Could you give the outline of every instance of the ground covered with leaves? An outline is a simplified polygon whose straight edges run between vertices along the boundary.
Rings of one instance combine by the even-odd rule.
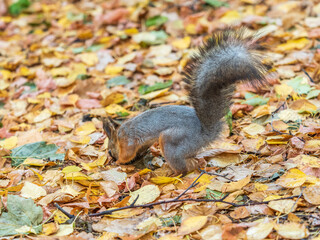
[[[0,0],[0,146],[0,237],[57,238],[72,239],[204,239],[209,240],[258,239],[320,239],[320,125],[319,120],[320,98],[320,1],[289,1],[231,0],[227,2],[216,0],[179,0],[157,1],[140,0],[116,1],[31,1],[27,0],[9,1]],[[214,31],[231,26],[235,28],[243,25],[260,34],[261,42],[267,47],[263,55],[274,65],[268,76],[269,86],[258,90],[246,85],[239,85],[233,97],[234,102],[226,119],[226,129],[219,140],[198,154],[198,159],[207,161],[207,168],[182,176],[175,176],[164,160],[157,144],[151,147],[149,153],[142,160],[130,165],[117,166],[107,154],[108,139],[103,131],[99,116],[111,116],[121,122],[148,109],[168,104],[189,104],[182,82],[182,71],[190,55]]]

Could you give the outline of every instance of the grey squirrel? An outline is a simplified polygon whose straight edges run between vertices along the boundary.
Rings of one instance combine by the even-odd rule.
[[[241,81],[247,81],[254,86],[264,84],[268,65],[263,63],[260,55],[255,51],[260,47],[256,42],[254,36],[247,36],[247,30],[243,28],[238,30],[225,30],[214,34],[190,59],[183,74],[187,87],[192,107],[175,105],[161,107],[147,111],[126,121],[120,126],[110,118],[103,118],[103,127],[109,139],[109,152],[116,159],[118,164],[128,163],[151,146],[154,142],[158,141],[164,158],[175,172],[184,174],[196,168],[198,163],[193,159],[200,149],[206,146],[218,137],[222,129],[222,119],[226,114],[231,101],[231,95],[235,88],[234,84]]]

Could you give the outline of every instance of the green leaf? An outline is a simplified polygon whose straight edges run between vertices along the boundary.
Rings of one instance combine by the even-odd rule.
[[[299,76],[287,82],[287,85],[291,86],[294,90],[296,93],[301,94],[307,94],[312,89],[311,87],[305,80],[302,76]]]
[[[108,87],[112,87],[120,85],[124,85],[130,83],[130,81],[124,76],[118,76],[113,78],[112,78],[108,80],[106,86]]]
[[[27,83],[23,84],[23,86],[27,86],[31,87],[29,89],[24,91],[22,94],[22,95],[30,93],[37,91],[37,87],[35,83],[31,82],[25,82]]]
[[[83,47],[79,47],[77,48],[73,48],[72,51],[74,54],[78,54],[84,52],[85,50],[85,48]]]
[[[241,102],[242,104],[246,104],[254,106],[263,105],[267,104],[269,100],[269,98],[264,98],[258,95],[251,93],[249,93],[249,92],[245,94],[245,99],[247,99]]]
[[[1,237],[13,235],[27,234],[31,233],[38,234],[42,231],[42,227],[41,223],[43,219],[43,212],[41,207],[36,205],[32,199],[27,199],[20,197],[16,195],[8,195],[7,204],[7,208],[8,212],[3,212],[0,218],[0,235]]]
[[[310,99],[318,97],[319,93],[320,95],[320,90],[316,89],[311,90],[308,94],[307,93],[306,99]]]
[[[116,114],[120,117],[125,117],[131,115],[127,112],[116,112]]]
[[[154,26],[160,26],[168,21],[168,18],[164,16],[159,15],[157,16],[152,17],[148,19],[147,19],[145,24],[146,24],[147,27]]]
[[[23,10],[27,9],[30,5],[31,4],[29,0],[18,0],[18,1],[14,3],[9,6],[9,13],[14,16],[18,16]]]
[[[175,226],[179,224],[181,224],[181,216],[177,215],[174,215],[176,216],[165,218],[160,218],[161,222],[162,220],[162,225],[165,226]]]
[[[105,46],[102,44],[98,44],[100,45],[93,45],[87,48],[86,51],[91,52],[95,52],[103,48]]]
[[[0,101],[0,109],[4,108],[5,103],[2,101]]]
[[[92,76],[85,74],[78,74],[76,78],[76,79],[83,80],[90,78]]]
[[[11,165],[14,166],[18,166],[23,163],[24,160],[29,157],[40,159],[46,159],[50,161],[63,161],[65,156],[65,154],[57,153],[55,152],[59,149],[58,148],[55,144],[45,144],[47,143],[43,141],[39,141],[41,142],[37,142],[24,145],[13,149],[12,150],[10,157],[12,158],[12,162]]]
[[[225,196],[225,193],[222,193],[218,191],[209,189],[206,189],[206,194],[205,198],[208,199],[220,199]]]
[[[86,19],[86,15],[82,13],[78,14],[75,14],[71,12],[68,12],[67,15],[67,19],[71,21],[84,21]]]
[[[161,83],[156,83],[153,85],[152,86],[144,85],[139,86],[138,91],[141,95],[143,95],[154,91],[159,90],[170,87],[173,83],[172,80],[169,81]]]
[[[133,40],[138,43],[139,43],[144,46],[144,45],[148,46],[149,45],[156,45],[165,43],[165,42],[168,37],[168,36],[165,31],[160,31],[142,32],[137,34],[133,36]]]
[[[229,7],[229,4],[225,2],[216,0],[205,0],[205,4],[206,3],[215,8],[218,8],[224,6]]]

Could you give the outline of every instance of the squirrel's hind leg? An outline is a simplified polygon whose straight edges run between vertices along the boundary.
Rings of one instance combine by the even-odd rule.
[[[159,142],[160,147],[163,155],[170,167],[178,174],[185,174],[192,170],[196,168],[195,159],[188,156],[193,154],[189,150],[193,148],[188,149],[188,144],[185,142],[188,141],[188,137],[184,133],[180,133],[179,129],[168,129],[160,135]]]

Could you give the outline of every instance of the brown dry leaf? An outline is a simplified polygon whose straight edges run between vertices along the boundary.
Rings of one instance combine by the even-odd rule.
[[[222,240],[222,227],[219,225],[208,225],[210,226],[203,228],[205,229],[200,230],[200,232],[199,233],[202,238],[202,239],[215,240]]]
[[[287,213],[294,212],[296,210],[297,206],[295,201],[290,199],[286,200],[282,200],[272,201],[268,203],[268,207],[269,207],[274,210],[279,212],[282,213],[289,214]]]
[[[277,184],[287,188],[293,188],[301,186],[305,182],[307,177],[306,174],[298,169],[290,169],[287,173],[283,175],[277,180]]]
[[[29,182],[25,182],[23,188],[21,190],[21,196],[22,196],[26,198],[37,199],[43,196],[46,196],[47,194],[46,190],[39,186],[33,183]]]
[[[206,216],[194,216],[186,219],[181,223],[181,227],[178,230],[178,234],[181,235],[186,235],[194,232],[199,230],[207,223],[208,219],[208,217]]]
[[[231,217],[235,219],[240,219],[248,217],[250,214],[250,213],[247,209],[246,207],[239,207],[237,208],[232,212],[230,214]]]
[[[247,236],[248,240],[260,240],[264,239],[270,234],[273,229],[274,225],[274,223],[270,222],[267,218],[265,219],[256,225],[251,227],[247,230]]]
[[[303,191],[303,195],[305,199],[305,200],[314,205],[320,205],[320,185],[314,185],[316,186],[312,186],[306,187]]]
[[[136,203],[134,204],[139,205],[149,203],[155,201],[160,195],[160,191],[158,186],[149,184],[151,185],[147,185],[135,191],[130,193],[131,198],[130,199],[128,203],[130,204],[135,200],[137,199]]]
[[[292,223],[278,224],[275,227],[275,228],[279,235],[285,238],[294,239],[300,239],[307,238],[309,235],[310,234],[307,228],[302,224],[291,222]]]
[[[245,177],[245,178],[240,180],[236,182],[226,183],[222,186],[222,192],[234,192],[238,190],[240,190],[250,182],[251,176],[250,174],[249,176]]]

